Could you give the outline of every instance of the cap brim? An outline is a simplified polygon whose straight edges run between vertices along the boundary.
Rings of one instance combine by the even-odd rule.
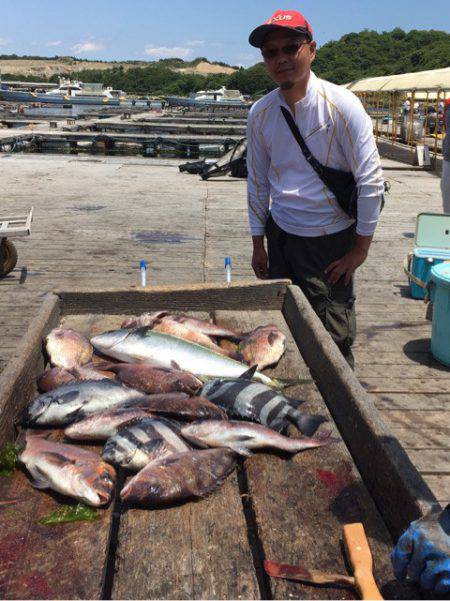
[[[284,25],[285,26],[274,24],[264,24],[259,26],[252,31],[249,37],[249,44],[255,47],[261,48],[267,35],[273,31],[284,30],[291,31],[289,32],[303,33],[311,39],[311,35],[309,31],[305,28],[297,28],[291,27]]]

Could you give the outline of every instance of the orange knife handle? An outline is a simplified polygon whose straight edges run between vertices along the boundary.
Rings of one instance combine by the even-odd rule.
[[[384,600],[376,584],[373,574],[373,563],[372,556],[362,522],[353,524],[348,524],[343,527],[343,537],[347,555],[352,567],[357,589],[362,600]]]

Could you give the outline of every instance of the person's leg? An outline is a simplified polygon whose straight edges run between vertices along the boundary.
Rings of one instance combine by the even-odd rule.
[[[353,277],[349,285],[345,286],[342,278],[334,285],[328,284],[327,275],[323,272],[330,263],[342,257],[354,246],[354,227],[347,230],[326,236],[310,238],[306,237],[288,236],[285,251],[294,274],[291,278],[302,289],[316,313],[352,368],[354,367],[354,359],[351,349],[356,333],[356,323],[354,303]]]
[[[443,163],[441,179],[441,189],[443,204],[443,212],[446,214],[450,214],[450,161],[444,160]]]
[[[285,259],[284,251],[287,235],[276,223],[270,214],[266,226],[266,235],[268,251],[269,267],[269,279],[282,279],[287,278],[292,279],[291,269]]]

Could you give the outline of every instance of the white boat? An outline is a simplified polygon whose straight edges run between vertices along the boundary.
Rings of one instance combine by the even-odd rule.
[[[215,105],[215,104],[223,106],[246,106],[246,100],[239,90],[229,90],[224,87],[222,87],[217,90],[202,90],[192,94],[188,97],[168,96],[167,99],[169,106],[194,106]]]
[[[60,78],[59,87],[43,93],[14,91],[15,90],[0,90],[0,99],[3,100],[24,103],[39,103],[64,104],[68,103],[73,104],[103,104],[116,106],[125,101],[125,94],[120,90],[115,90],[110,87],[104,88],[103,84],[99,83],[83,83],[79,81],[71,81],[70,79]]]

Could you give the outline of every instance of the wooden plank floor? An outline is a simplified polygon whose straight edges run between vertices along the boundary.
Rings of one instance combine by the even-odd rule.
[[[17,240],[19,262],[14,272],[0,282],[0,371],[14,355],[14,351],[44,293],[49,290],[85,286],[126,286],[138,284],[138,261],[145,258],[149,263],[149,284],[167,284],[224,280],[224,256],[232,256],[233,279],[253,278],[250,266],[251,242],[248,233],[245,200],[245,182],[227,177],[203,182],[198,177],[177,172],[178,161],[95,156],[89,157],[38,155],[0,155],[2,213],[22,213],[35,206],[31,238]],[[358,377],[374,398],[377,406],[440,501],[450,501],[449,422],[450,370],[434,361],[429,352],[431,329],[423,302],[409,298],[407,283],[402,271],[403,256],[412,249],[416,214],[423,211],[439,212],[441,207],[439,180],[430,173],[404,170],[404,164],[384,161],[390,168],[386,175],[392,186],[368,261],[359,272],[357,280],[358,333],[355,350]]]

